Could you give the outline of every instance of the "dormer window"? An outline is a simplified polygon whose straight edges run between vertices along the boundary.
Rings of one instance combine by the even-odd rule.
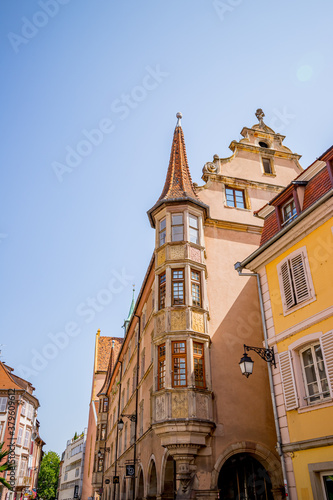
[[[183,241],[184,239],[184,229],[183,218],[183,214],[173,214],[172,217],[171,229],[171,233],[172,241]]]
[[[294,220],[297,216],[297,212],[294,199],[290,199],[287,203],[283,205],[281,209],[282,219],[282,226],[284,226],[288,224]]]

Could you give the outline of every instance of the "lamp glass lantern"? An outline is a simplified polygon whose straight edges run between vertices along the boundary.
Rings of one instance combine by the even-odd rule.
[[[124,423],[121,417],[120,420],[118,422],[117,427],[118,425],[118,430],[121,431],[122,431],[124,426]]]
[[[248,379],[249,375],[251,375],[253,371],[253,367],[254,363],[250,356],[247,355],[245,351],[239,363],[239,364],[242,374],[246,376]]]

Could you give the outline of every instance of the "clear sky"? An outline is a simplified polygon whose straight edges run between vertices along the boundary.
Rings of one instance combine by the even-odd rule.
[[[264,108],[266,124],[286,136],[284,144],[302,156],[301,165],[305,168],[333,144],[332,127],[333,106],[332,93],[332,1],[202,0],[134,1],[90,0],[2,0],[0,5],[1,33],[1,202],[0,237],[1,271],[1,358],[35,385],[40,404],[41,437],[47,442],[45,450],[63,451],[67,440],[87,425],[96,331],[100,327],[102,335],[123,336],[122,324],[130,306],[133,282],[140,287],[153,251],[154,232],[145,213],[157,201],[164,183],[177,111],[184,113],[182,122],[193,181],[201,184],[202,166],[216,154],[222,157],[231,155],[228,146],[233,139],[239,140],[242,127],[256,124],[255,109]]]

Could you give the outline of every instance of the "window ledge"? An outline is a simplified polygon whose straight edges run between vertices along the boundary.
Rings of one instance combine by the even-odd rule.
[[[251,212],[251,209],[238,207],[233,207],[225,204],[224,207],[228,209],[234,209],[238,210],[243,211]]]
[[[309,299],[306,300],[293,306],[289,309],[283,310],[283,315],[286,316],[304,307],[313,302],[317,299],[316,295],[315,295]]]
[[[276,177],[276,173],[269,173],[263,172],[264,177],[265,176],[272,177]]]
[[[300,414],[308,412],[314,410],[318,410],[323,408],[330,407],[332,406],[333,398],[331,397],[329,398],[324,398],[326,399],[322,401],[318,403],[318,402],[304,406],[298,408],[298,413]]]

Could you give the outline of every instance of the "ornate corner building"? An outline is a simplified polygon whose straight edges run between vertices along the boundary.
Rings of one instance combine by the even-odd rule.
[[[266,363],[257,361],[254,376],[248,380],[243,379],[238,366],[243,344],[262,345],[263,335],[258,294],[255,281],[250,278],[239,279],[234,270],[235,261],[241,261],[259,246],[264,221],[253,214],[276,196],[300,173],[299,156],[283,145],[284,138],[265,125],[262,110],[257,111],[259,123],[241,131],[242,139],[231,143],[232,157],[221,158],[217,155],[203,167],[203,186],[192,183],[186,152],[180,113],[174,133],[165,184],[158,201],[147,213],[155,234],[155,247],[146,275],[126,326],[124,341],[115,354],[111,348],[109,368],[99,394],[98,423],[94,460],[93,489],[105,500],[142,499],[217,499],[240,498],[277,499],[283,496],[283,485],[280,458],[276,450],[276,437]]]

